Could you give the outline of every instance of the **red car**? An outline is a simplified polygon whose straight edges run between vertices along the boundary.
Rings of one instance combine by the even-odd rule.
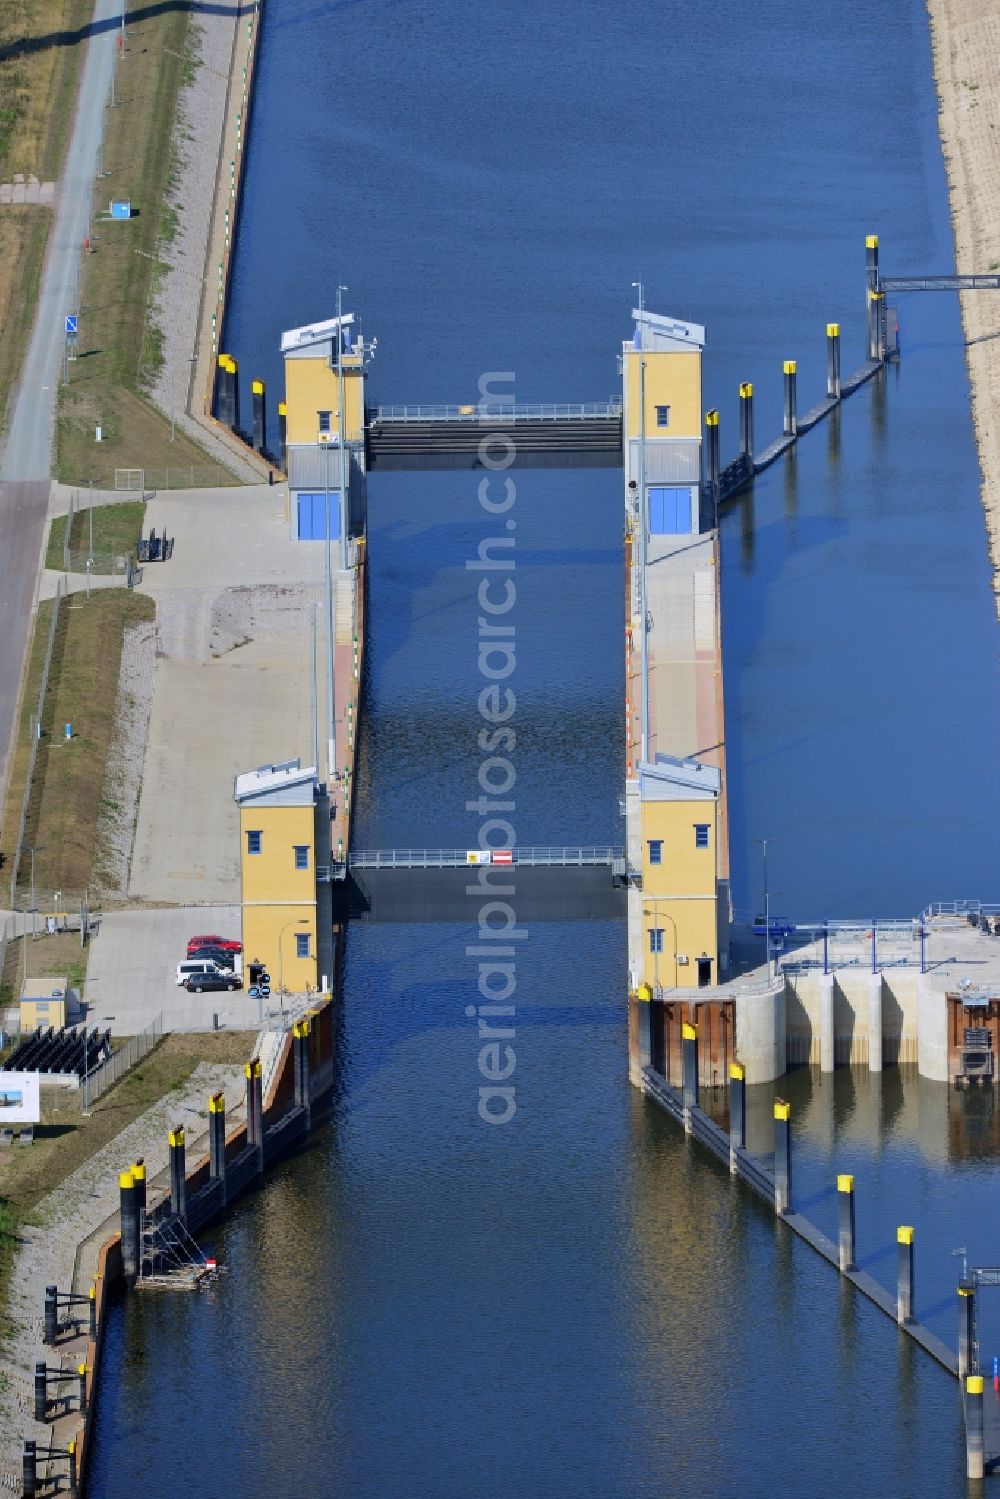
[[[242,953],[242,942],[216,935],[200,935],[189,938],[187,945],[187,956],[191,957],[192,953],[201,948],[209,948],[213,947],[227,952]]]

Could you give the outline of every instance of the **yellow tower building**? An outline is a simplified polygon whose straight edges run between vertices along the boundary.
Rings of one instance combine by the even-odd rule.
[[[244,973],[248,975],[250,963],[262,963],[271,976],[272,985],[296,994],[318,989],[324,977],[329,983],[328,934],[318,928],[317,881],[328,873],[329,857],[328,809],[314,767],[302,768],[298,759],[279,764],[263,766],[235,777],[234,794],[240,816]],[[326,961],[327,973],[320,968],[321,958]]]
[[[656,990],[713,986],[719,982],[718,879],[718,805],[722,779],[718,769],[693,760],[685,761],[659,754],[654,762],[642,765],[639,772],[642,845],[641,856],[642,967],[638,979]]]
[[[702,356],[706,330],[698,325],[636,309],[633,313],[634,337],[622,347],[624,466],[633,514],[637,519],[642,496],[650,535],[687,535],[704,530],[700,509],[702,383]]]
[[[286,453],[296,535],[302,540],[326,539],[328,507],[331,538],[340,537],[342,528],[351,531],[351,500],[360,494],[359,476],[364,467],[366,421],[364,387],[367,358],[371,350],[355,332],[353,314],[284,332],[281,341],[285,378]],[[340,443],[344,443],[344,457],[341,463]]]

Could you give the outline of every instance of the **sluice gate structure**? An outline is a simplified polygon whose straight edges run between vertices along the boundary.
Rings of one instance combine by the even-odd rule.
[[[513,445],[511,467],[572,466],[619,466],[621,459],[622,412],[618,401],[604,403],[512,405],[484,402],[471,406],[378,406],[368,416],[366,434],[369,467],[388,469],[481,466],[484,443],[493,461],[505,458],[505,438]]]

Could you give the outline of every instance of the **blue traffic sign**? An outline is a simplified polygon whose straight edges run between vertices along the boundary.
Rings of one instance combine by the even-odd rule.
[[[271,992],[270,987],[266,985],[261,985],[259,992],[261,998],[268,998]]]
[[[78,331],[78,314],[68,314],[65,318],[65,331],[67,335],[75,335]]]

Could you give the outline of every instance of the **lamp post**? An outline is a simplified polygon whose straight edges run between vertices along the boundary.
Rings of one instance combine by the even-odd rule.
[[[762,846],[763,862],[764,925],[765,931],[765,966],[766,974],[770,973],[771,952],[770,945],[771,938],[769,916],[769,904],[770,894],[768,882],[768,843],[773,840],[766,837],[753,840]]]
[[[337,327],[338,408],[340,511],[339,562],[340,570],[346,570],[348,566],[347,531],[348,527],[348,507],[346,489],[345,418],[344,405],[344,378],[343,369],[344,339],[342,323],[342,293],[348,289],[346,285],[337,284]]]
[[[296,926],[309,926],[308,918],[299,918],[284,924],[279,933],[278,953],[279,957],[279,992],[281,1009],[284,1010],[283,958],[283,939],[285,932]]]
[[[36,940],[37,935],[35,888],[35,867],[34,862],[36,852],[42,851],[43,846],[39,845],[29,847],[30,861],[30,900],[32,916],[32,941]]]
[[[649,715],[648,710],[648,656],[646,570],[647,535],[645,451],[646,427],[645,398],[645,372],[644,286],[640,280],[631,284],[638,292],[638,324],[640,344],[640,425],[638,507],[639,565],[640,657],[640,758],[644,763],[648,758],[649,747],[648,742]]]
[[[675,919],[668,913],[663,913],[665,919],[670,922],[673,932],[673,946],[674,976],[673,989],[678,988],[678,967],[677,960],[678,938]],[[651,904],[653,910],[654,922],[658,925],[660,918],[660,914],[658,909],[660,898],[653,898],[643,905],[644,914]],[[653,951],[654,963],[654,989],[659,990],[658,961],[659,951],[654,947]]]
[[[325,539],[326,626],[328,675],[327,688],[327,757],[328,779],[331,784],[336,776],[335,717],[335,658],[334,613],[331,549],[332,545],[329,474],[329,435],[327,434],[324,446]]]
[[[170,441],[174,442],[176,438],[177,384],[176,378],[173,384],[171,406],[171,426]],[[198,356],[195,354],[187,358],[187,362],[189,366],[188,383],[190,387],[190,366],[197,363]]]

